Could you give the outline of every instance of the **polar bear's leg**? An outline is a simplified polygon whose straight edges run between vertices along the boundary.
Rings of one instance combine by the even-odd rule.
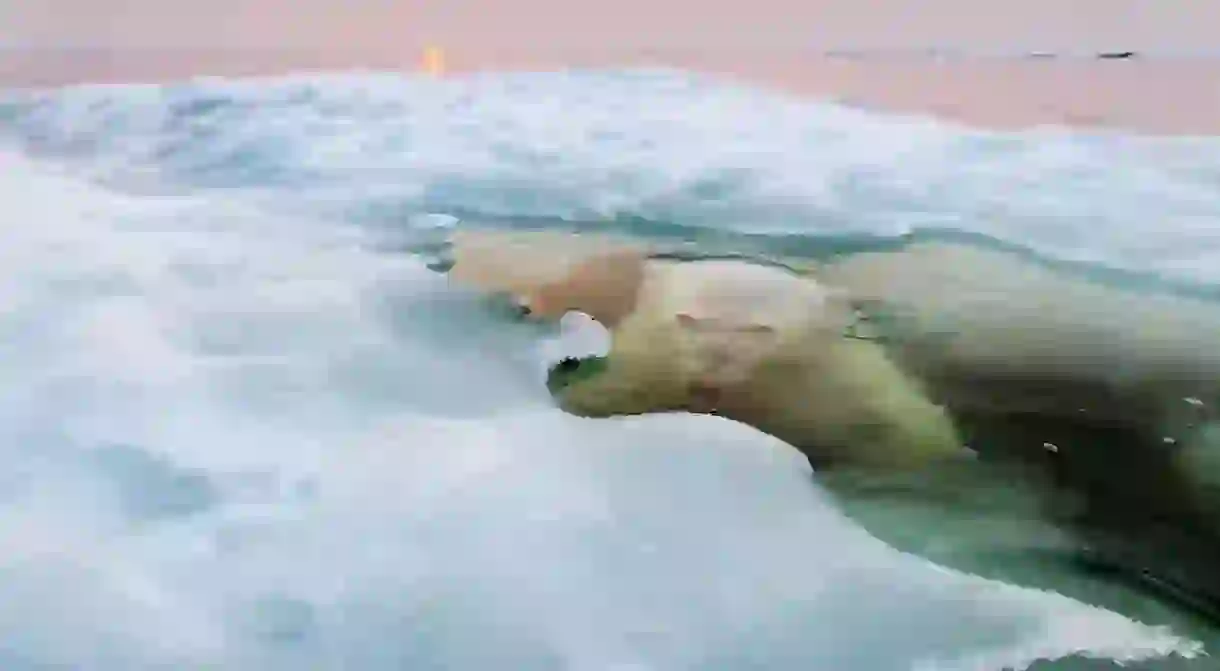
[[[747,385],[732,389],[724,400],[722,414],[757,427],[794,445],[819,466],[853,465],[866,468],[903,469],[929,464],[947,456],[960,457],[965,451],[951,416],[927,397],[919,385],[886,356],[882,348],[868,341],[818,338],[811,342],[799,343],[764,362]]]

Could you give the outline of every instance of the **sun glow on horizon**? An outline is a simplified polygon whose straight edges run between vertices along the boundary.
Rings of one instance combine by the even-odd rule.
[[[440,47],[434,45],[426,46],[423,52],[421,66],[424,71],[430,75],[439,77],[444,74],[445,66],[444,54]]]

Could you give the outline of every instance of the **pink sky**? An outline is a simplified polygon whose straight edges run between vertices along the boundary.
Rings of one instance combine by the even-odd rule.
[[[0,41],[28,45],[247,47],[307,46],[328,49],[399,49],[432,40],[449,46],[516,47],[544,41],[553,49],[587,45],[593,48],[788,48],[807,45],[829,48],[957,47],[969,50],[1220,50],[1220,3],[1213,0],[765,0],[738,2],[711,0],[451,0],[445,2],[418,0],[0,0]]]
[[[449,70],[668,65],[729,75],[810,95],[836,97],[875,107],[934,114],[989,126],[1019,127],[1037,123],[1102,124],[1169,133],[1220,133],[1220,0],[702,0],[255,0],[0,0],[0,45],[104,47],[103,52],[0,52],[0,86],[174,79],[202,74],[242,75],[339,68],[416,69],[426,43],[443,47]],[[929,48],[949,48],[977,55],[1046,51],[1086,55],[1101,50],[1130,50],[1152,55],[1209,52],[1219,57],[1206,61],[1005,61],[968,59],[947,63],[899,58],[858,62],[816,57],[816,51]],[[135,47],[186,47],[192,51],[156,52],[123,51]]]

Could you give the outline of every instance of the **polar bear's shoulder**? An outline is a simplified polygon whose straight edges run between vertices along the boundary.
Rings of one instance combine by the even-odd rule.
[[[687,321],[712,324],[734,329],[763,328],[776,331],[789,331],[815,322],[830,324],[842,320],[843,295],[809,277],[795,274],[784,268],[735,260],[716,260],[694,261],[655,261],[650,264],[641,298],[641,309],[676,316]]]

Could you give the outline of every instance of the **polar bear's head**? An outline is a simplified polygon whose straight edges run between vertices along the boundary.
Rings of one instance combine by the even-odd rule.
[[[645,276],[647,254],[637,250],[627,249],[610,251],[590,257],[573,265],[567,274],[557,279],[543,283],[531,291],[520,292],[517,299],[523,311],[536,318],[554,320],[574,310],[589,315],[611,329],[634,311]]]
[[[646,246],[595,236],[585,236],[538,232],[520,232],[514,233],[467,231],[453,236],[451,242],[452,266],[448,274],[453,281],[482,290],[511,295],[522,312],[533,318],[554,321],[571,311],[584,312],[611,328],[634,309],[644,277],[648,254]]]

